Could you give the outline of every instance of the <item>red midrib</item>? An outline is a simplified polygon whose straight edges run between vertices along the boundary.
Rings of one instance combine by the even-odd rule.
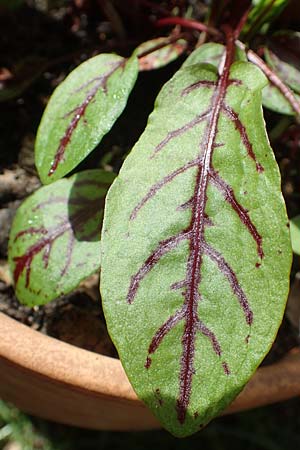
[[[112,76],[114,72],[120,68],[125,66],[126,60],[121,60],[114,65],[110,71],[103,75],[95,79],[97,81],[94,87],[88,91],[86,96],[82,102],[74,109],[74,113],[72,118],[64,134],[61,138],[49,171],[48,174],[49,177],[53,175],[56,171],[60,163],[63,161],[66,150],[69,144],[78,125],[86,113],[87,108],[94,99],[101,86],[105,94],[107,93],[107,81],[111,75]]]
[[[191,221],[192,227],[192,236],[190,242],[190,254],[187,266],[187,284],[188,288],[185,295],[185,303],[187,304],[186,321],[184,332],[182,340],[184,346],[180,379],[180,393],[178,405],[178,418],[181,423],[185,420],[185,412],[189,400],[191,389],[191,383],[193,372],[194,346],[197,317],[196,309],[199,296],[198,291],[198,287],[200,283],[203,252],[202,244],[204,240],[205,210],[207,198],[207,191],[209,175],[211,168],[212,157],[217,130],[218,121],[225,96],[229,78],[229,73],[233,55],[233,39],[229,37],[227,45],[227,50],[225,64],[212,100],[211,117],[204,141],[203,164],[199,168],[195,188],[194,202]]]

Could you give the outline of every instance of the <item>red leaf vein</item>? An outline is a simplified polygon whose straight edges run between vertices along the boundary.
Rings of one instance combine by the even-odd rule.
[[[96,77],[84,84],[74,92],[78,92],[89,86],[91,84],[95,85],[90,89],[88,91],[83,101],[76,107],[64,116],[64,118],[71,116],[71,119],[64,134],[61,138],[48,174],[49,177],[54,174],[58,166],[63,160],[68,146],[76,129],[80,122],[84,117],[87,109],[90,104],[94,100],[100,88],[107,95],[107,85],[110,75],[111,77],[115,71],[125,65],[125,60],[121,60],[116,63],[111,65],[111,69],[103,75]]]
[[[183,134],[202,121],[206,119],[206,126],[203,139],[200,145],[200,153],[197,158],[169,174],[152,186],[148,192],[136,206],[130,216],[130,220],[134,220],[141,209],[158,191],[180,174],[192,167],[197,167],[194,192],[192,198],[176,209],[180,210],[191,208],[191,218],[188,227],[176,235],[161,241],[157,247],[131,279],[126,301],[132,305],[141,282],[164,255],[176,248],[182,240],[189,240],[189,253],[187,261],[185,279],[171,284],[170,289],[183,289],[182,294],[184,298],[183,306],[167,319],[155,333],[149,346],[145,366],[146,370],[151,367],[153,355],[165,337],[180,321],[184,321],[184,327],[182,337],[182,349],[179,378],[179,390],[176,407],[178,421],[184,424],[192,390],[192,380],[195,373],[194,362],[196,336],[197,332],[208,338],[215,354],[221,359],[222,349],[217,337],[198,316],[198,306],[201,299],[199,288],[201,281],[201,268],[203,264],[203,257],[207,256],[215,263],[228,282],[244,313],[246,324],[250,327],[253,321],[253,313],[246,295],[240,284],[234,271],[222,255],[206,242],[204,231],[206,226],[213,226],[205,211],[207,200],[207,190],[210,183],[218,188],[228,203],[237,214],[240,220],[246,227],[256,243],[258,254],[261,260],[264,255],[262,245],[262,238],[251,219],[247,211],[237,200],[232,189],[218,174],[213,166],[212,158],[214,150],[222,144],[217,143],[218,125],[221,113],[225,113],[238,131],[249,156],[255,163],[256,170],[260,173],[264,170],[257,161],[245,128],[235,111],[225,104],[225,99],[228,87],[232,84],[241,84],[229,79],[230,68],[234,58],[234,36],[229,28],[226,32],[227,39],[225,63],[217,83],[213,85],[201,82],[195,83],[184,90],[183,95],[204,84],[214,89],[209,110],[194,119],[182,127],[168,133],[165,139],[156,146],[151,157],[155,155],[173,139]],[[231,374],[228,362],[220,361],[224,373],[227,377]]]

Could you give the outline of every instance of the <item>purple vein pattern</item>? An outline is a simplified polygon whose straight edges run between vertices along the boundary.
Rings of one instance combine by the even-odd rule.
[[[18,232],[14,238],[14,243],[22,238],[36,236],[35,242],[28,246],[24,253],[14,257],[13,260],[15,265],[13,275],[15,285],[25,270],[25,287],[30,290],[30,281],[32,265],[34,258],[41,252],[45,270],[48,267],[52,249],[55,242],[63,236],[67,236],[66,250],[62,254],[62,260],[63,266],[61,270],[61,278],[66,274],[72,262],[72,255],[76,241],[78,238],[82,241],[100,240],[100,215],[104,205],[104,194],[93,199],[81,194],[81,189],[94,187],[102,190],[105,185],[101,182],[97,183],[96,180],[81,179],[75,182],[73,187],[74,193],[69,197],[56,195],[42,202],[35,206],[32,212],[43,209],[48,206],[61,204],[65,206],[64,212],[56,217],[56,223],[47,229],[43,226],[37,227],[29,227]],[[85,231],[88,224],[89,231]],[[106,190],[110,186],[106,185]]]
[[[73,135],[80,122],[84,119],[88,106],[95,100],[96,96],[100,89],[106,94],[108,88],[107,84],[110,77],[120,68],[124,68],[126,60],[121,60],[109,65],[108,71],[102,75],[93,78],[81,86],[73,92],[73,95],[87,88],[89,88],[82,102],[77,105],[73,110],[66,114],[63,118],[70,118],[70,121],[63,136],[61,138],[48,174],[49,177],[54,174],[58,166],[63,159],[68,146],[70,143]]]
[[[195,344],[196,334],[200,333],[208,339],[215,354],[219,357],[225,375],[230,376],[230,368],[226,361],[222,360],[222,349],[218,339],[212,330],[208,328],[198,315],[198,305],[201,300],[201,294],[199,288],[201,281],[201,269],[204,255],[210,258],[227,280],[244,314],[246,324],[250,327],[253,321],[253,313],[246,295],[242,288],[234,271],[224,257],[206,241],[204,233],[205,227],[213,225],[205,212],[207,197],[207,189],[210,183],[216,187],[247,229],[254,241],[260,260],[264,257],[262,238],[251,219],[246,209],[239,203],[231,187],[222,179],[214,168],[212,162],[213,150],[220,146],[216,141],[219,120],[222,112],[233,123],[247,152],[248,157],[253,160],[257,172],[261,173],[264,169],[257,161],[246,131],[237,114],[225,102],[227,87],[233,84],[238,85],[242,82],[229,79],[230,68],[233,61],[234,49],[234,40],[232,34],[228,31],[227,39],[225,64],[217,82],[200,81],[184,89],[181,95],[186,95],[195,89],[202,87],[209,88],[213,90],[210,106],[206,111],[182,127],[172,131],[156,146],[150,158],[154,158],[158,152],[162,151],[169,142],[187,131],[200,122],[205,122],[205,129],[203,138],[200,144],[200,154],[193,160],[169,174],[152,186],[148,192],[136,206],[131,213],[130,220],[135,220],[143,206],[164,186],[174,180],[177,176],[193,167],[197,170],[192,198],[177,210],[191,208],[191,219],[187,228],[177,234],[162,241],[131,278],[129,289],[127,295],[127,303],[132,304],[142,281],[163,256],[176,247],[181,241],[189,241],[189,251],[186,267],[185,279],[173,284],[170,289],[183,289],[184,302],[182,306],[162,324],[153,337],[148,348],[148,355],[145,362],[145,369],[148,370],[151,366],[153,355],[164,338],[177,323],[184,321],[182,340],[182,352],[180,364],[179,391],[176,406],[177,416],[179,423],[184,424],[186,417],[186,412],[190,401],[192,386],[192,379],[195,372],[194,365]]]

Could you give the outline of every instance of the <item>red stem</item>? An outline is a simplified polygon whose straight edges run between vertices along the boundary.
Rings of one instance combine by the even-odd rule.
[[[154,24],[158,27],[170,25],[177,25],[192,29],[199,31],[205,32],[219,38],[223,36],[223,34],[214,28],[208,26],[200,22],[192,20],[179,17],[168,17],[159,20]]]
[[[235,43],[238,47],[247,52],[248,60],[259,67],[267,77],[272,84],[278,89],[290,104],[296,114],[300,116],[300,103],[295,96],[292,90],[279,78],[277,74],[270,69],[267,65],[254,51],[250,50],[246,51],[246,46],[240,41],[236,39]],[[208,26],[200,22],[179,17],[170,17],[161,19],[156,22],[156,26],[177,25],[196,30],[208,33],[219,38],[223,38],[223,34],[216,29]],[[246,13],[241,20],[241,25],[245,21]],[[242,28],[238,25],[238,29]],[[235,34],[235,38],[237,38],[236,33]]]
[[[240,19],[240,20],[234,31],[234,35],[235,39],[238,39],[239,36],[248,18],[251,7],[250,5],[250,7],[246,9],[246,10]]]
[[[259,67],[273,85],[278,88],[278,89],[290,104],[293,109],[297,115],[300,115],[300,103],[295,96],[292,90],[279,78],[277,74],[270,69],[267,65],[255,52],[250,49],[247,52],[247,56],[248,60]],[[236,41],[236,45],[243,50],[245,50],[245,44],[239,41]]]

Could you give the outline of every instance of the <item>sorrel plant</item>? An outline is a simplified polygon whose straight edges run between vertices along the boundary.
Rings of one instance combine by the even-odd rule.
[[[289,233],[289,224],[280,187],[280,175],[266,132],[261,105],[290,116],[299,115],[299,69],[285,58],[284,44],[294,51],[300,38],[297,33],[284,31],[273,36],[267,31],[270,23],[283,9],[287,1],[261,1],[251,5],[249,1],[235,2],[218,9],[215,1],[210,9],[210,25],[182,17],[164,17],[156,23],[157,27],[175,27],[170,36],[157,38],[140,45],[129,59],[111,54],[101,54],[86,61],[73,71],[52,95],[39,127],[36,143],[36,165],[42,181],[45,185],[23,203],[16,216],[11,233],[9,257],[18,297],[29,306],[43,304],[75,288],[80,281],[101,268],[101,291],[108,328],[133,387],[165,427],[177,436],[186,436],[200,429],[232,401],[252,375],[270,348],[282,319],[289,286],[289,275],[292,257]],[[140,70],[159,68],[190,49],[196,31],[200,34],[199,44],[160,92],[144,132],[124,163],[116,180],[113,173],[98,169],[84,171],[66,179],[61,179],[78,165],[97,145],[122,113]],[[265,60],[249,47],[252,37],[260,31]],[[104,211],[101,241],[99,235]]]

